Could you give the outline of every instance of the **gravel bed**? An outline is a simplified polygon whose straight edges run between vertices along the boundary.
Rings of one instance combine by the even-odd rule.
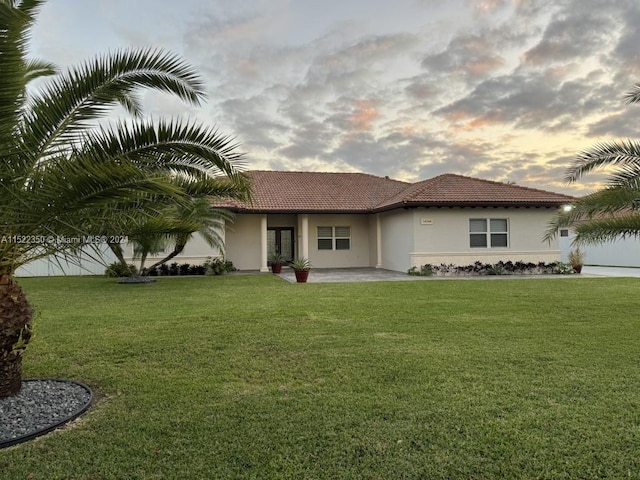
[[[0,448],[24,441],[47,432],[84,412],[92,400],[92,394],[90,389],[84,385],[71,381],[48,379],[23,381],[21,392],[18,395],[0,400]]]

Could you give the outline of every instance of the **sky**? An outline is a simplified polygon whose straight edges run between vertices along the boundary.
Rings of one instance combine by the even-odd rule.
[[[586,177],[579,184],[567,185],[563,175],[579,153],[600,142],[640,136],[640,105],[627,105],[623,97],[640,79],[640,3],[636,0],[185,0],[48,0],[41,10],[32,37],[30,54],[66,69],[101,54],[131,47],[160,47],[179,54],[200,73],[209,91],[206,103],[196,109],[162,93],[150,92],[144,96],[145,113],[155,117],[172,116],[195,118],[236,139],[245,155],[245,169],[345,172],[361,172],[413,182],[448,172],[579,195],[598,189],[601,176]]]

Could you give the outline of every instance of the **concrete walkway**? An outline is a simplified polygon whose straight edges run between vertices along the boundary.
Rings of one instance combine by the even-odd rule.
[[[513,276],[505,275],[501,276],[449,277],[429,277],[411,276],[406,273],[374,268],[360,268],[312,269],[308,279],[308,283],[334,283],[357,282],[392,281],[459,280],[500,280],[517,278],[522,279],[533,279],[548,278],[561,279],[565,278],[624,277],[640,277],[640,268],[605,267],[585,266],[580,275],[539,275]],[[279,277],[291,283],[296,283],[295,275],[292,269],[284,267]]]
[[[622,267],[589,266],[583,266],[582,274],[595,277],[640,277],[640,268]]]

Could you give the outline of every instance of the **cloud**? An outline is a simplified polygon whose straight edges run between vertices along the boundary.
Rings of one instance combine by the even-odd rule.
[[[571,13],[567,12],[547,25],[542,38],[536,46],[525,52],[524,57],[525,62],[535,65],[544,65],[557,62],[568,61],[574,61],[590,57],[594,52],[607,47],[616,35],[616,22],[610,17],[594,12]]]
[[[359,100],[355,102],[353,113],[351,117],[352,128],[357,131],[370,131],[372,128],[372,124],[380,115],[379,111],[377,110],[373,101],[369,100]]]
[[[87,31],[81,40],[68,41],[64,48],[55,47],[55,38],[72,29],[109,32],[105,39],[117,45],[159,44],[183,53],[206,77],[210,101],[196,111],[161,95],[146,95],[144,101],[154,115],[194,116],[238,137],[252,168],[309,169],[339,171],[359,171],[417,181],[446,171],[567,191],[561,176],[576,154],[597,138],[636,137],[637,108],[623,105],[622,96],[640,77],[640,4],[634,0],[402,0],[390,4],[381,0],[319,3],[308,0],[258,0],[250,2],[184,0],[179,13],[160,2],[137,0],[129,19],[119,13],[127,10],[124,0],[115,0],[114,7],[88,2],[73,10],[70,0],[48,0],[42,31],[47,43],[38,50],[54,52],[63,60],[81,54],[93,32]],[[68,18],[58,12],[72,12]]]

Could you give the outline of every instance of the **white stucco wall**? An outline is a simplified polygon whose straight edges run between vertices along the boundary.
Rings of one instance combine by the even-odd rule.
[[[555,210],[540,208],[420,208],[411,211],[413,216],[414,248],[411,252],[410,266],[417,266],[428,264],[446,264],[467,265],[479,261],[486,263],[495,263],[499,261],[552,262],[560,260],[560,249],[557,241],[550,244],[542,240],[546,226]],[[506,218],[509,223],[509,246],[505,248],[471,248],[469,244],[469,222],[470,218]]]

